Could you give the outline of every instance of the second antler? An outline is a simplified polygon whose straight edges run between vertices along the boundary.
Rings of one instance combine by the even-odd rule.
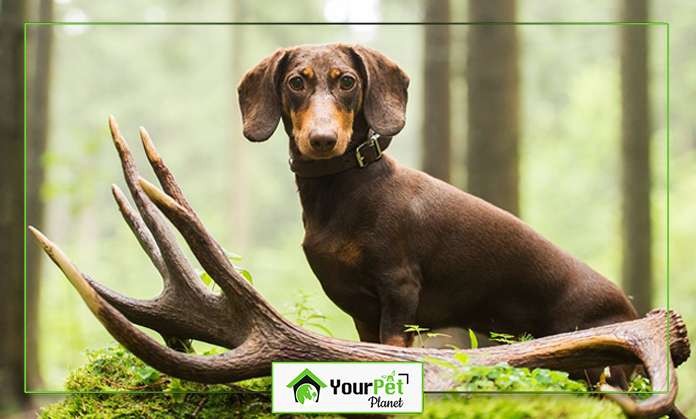
[[[29,227],[46,252],[65,274],[93,313],[110,333],[131,352],[156,369],[176,377],[206,383],[223,383],[270,375],[272,362],[323,361],[421,361],[432,357],[457,365],[454,355],[458,352],[468,353],[471,365],[493,365],[504,361],[513,366],[532,368],[540,367],[571,371],[616,364],[643,363],[652,382],[653,396],[638,404],[623,394],[611,395],[631,417],[660,417],[672,410],[677,391],[675,368],[689,357],[689,343],[683,321],[678,313],[661,309],[652,311],[643,319],[542,338],[529,342],[483,349],[458,351],[450,350],[403,348],[329,338],[302,329],[286,320],[235,270],[222,249],[205,228],[187,201],[144,129],[139,131],[148,159],[163,190],[139,177],[132,155],[114,119],[110,117],[109,122],[113,139],[121,159],[126,181],[138,211],[132,208],[119,188],[113,184],[113,193],[125,220],[162,277],[165,289],[153,299],[139,300],[124,296],[103,286],[78,269],[59,248],[36,229]],[[223,292],[215,293],[204,285],[178,245],[174,234],[164,217],[170,220],[184,238],[198,261]],[[424,389],[431,391],[447,390],[458,385],[443,375],[443,368],[428,362],[424,366]],[[184,353],[193,338],[231,349],[227,353],[205,356]],[[133,323],[153,329],[161,334],[168,346],[162,345],[137,328]]]

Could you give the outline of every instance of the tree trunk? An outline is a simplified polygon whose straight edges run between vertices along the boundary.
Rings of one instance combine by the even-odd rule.
[[[424,62],[424,112],[422,142],[422,167],[425,172],[444,181],[451,182],[451,168],[450,157],[451,153],[450,112],[450,28],[448,24],[425,25]],[[445,23],[450,21],[449,0],[426,1],[426,10],[425,21]]]
[[[647,26],[639,25],[622,25],[620,29],[622,110],[622,188],[623,202],[622,209],[623,265],[622,270],[624,287],[628,295],[632,296],[634,305],[641,316],[651,309],[651,275],[652,271],[651,256],[650,181],[649,143],[651,134],[649,108],[648,85],[648,53]],[[622,22],[648,22],[648,0],[623,0]]]
[[[466,75],[468,86],[468,145],[467,160],[469,192],[482,198],[514,214],[519,215],[518,180],[518,163],[519,159],[518,144],[518,69],[516,29],[515,25],[474,25],[469,28]],[[515,0],[496,1],[469,0],[469,14],[471,22],[515,22]]]
[[[6,409],[26,408],[30,396],[24,393],[23,297],[23,245],[24,231],[23,204],[23,79],[23,24],[25,16],[25,2],[21,0],[2,0],[0,12],[0,270],[0,337],[0,405]]]
[[[41,160],[46,148],[48,125],[48,110],[52,44],[53,40],[53,26],[35,26],[30,29],[37,37],[32,62],[34,70],[27,87],[28,98],[27,121],[27,151],[26,155],[27,171],[26,200],[27,221],[30,225],[43,227],[44,203],[41,197],[41,187],[44,182],[44,168]],[[39,327],[40,270],[41,264],[40,247],[28,242],[27,249],[26,285],[27,299],[26,315],[27,323],[26,349],[27,367],[27,389],[39,390],[43,385],[40,373],[37,339]],[[38,21],[43,22],[52,22],[53,0],[40,0]]]

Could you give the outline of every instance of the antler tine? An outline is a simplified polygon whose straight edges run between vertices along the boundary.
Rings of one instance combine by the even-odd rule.
[[[164,163],[149,135],[144,127],[140,127],[139,130],[144,149],[151,166],[157,177],[164,191],[182,206],[192,213],[195,213],[187,201],[173,175],[169,169]]]
[[[231,351],[223,354],[211,356],[197,356],[175,351],[160,344],[130,323],[123,315],[100,296],[90,284],[86,277],[59,247],[46,238],[43,234],[31,226],[31,231],[51,258],[62,271],[78,292],[89,308],[107,330],[122,344],[135,355],[158,370],[179,378],[212,383],[220,383],[254,377],[266,372],[268,360],[258,356],[257,341],[250,339]]]
[[[164,277],[168,277],[168,271],[158,246],[152,234],[145,224],[142,218],[130,205],[127,201],[125,196],[121,190],[117,185],[112,184],[112,193],[126,222],[148,256],[160,274]]]
[[[658,372],[665,377],[656,381],[650,373],[653,394],[646,400],[637,403],[627,395],[620,393],[622,391],[610,385],[604,384],[600,386],[600,390],[607,393],[605,395],[621,406],[626,415],[631,418],[659,418],[670,413],[674,407],[674,403],[677,393],[677,385],[676,372],[673,364],[670,359],[667,374],[657,368],[652,368],[654,373]],[[669,384],[667,384],[667,375],[669,375]]]
[[[53,243],[37,229],[32,226],[27,227],[43,248],[45,252],[51,259],[61,270],[80,294],[90,297],[89,300],[84,300],[92,311],[96,308],[94,300],[91,296],[96,294],[90,284],[91,280],[87,280],[85,274],[80,271],[77,267],[64,253],[60,248]],[[129,298],[119,294],[116,298],[125,300]]]
[[[137,356],[149,363],[149,356],[141,354],[150,350],[152,345],[161,346],[127,321],[128,320],[157,331],[166,339],[172,337],[196,339],[231,349],[243,347],[249,339],[248,328],[237,319],[229,318],[229,309],[221,303],[222,296],[211,292],[205,300],[179,301],[176,306],[168,305],[160,305],[161,299],[140,300],[124,296],[98,283],[81,271],[60,248],[35,228],[30,226],[29,229],[46,253],[60,269],[80,295],[92,312],[114,337]],[[143,336],[153,342],[147,344],[147,349],[138,343],[130,340],[133,334]],[[225,329],[209,322],[209,318],[222,318],[230,328]],[[248,344],[245,349],[233,354],[244,354],[251,344]],[[162,372],[172,371],[170,367],[164,366]],[[183,376],[172,373],[174,376],[191,379]],[[186,295],[183,298],[191,298],[196,296]],[[229,375],[224,380],[230,380]]]
[[[154,185],[142,178],[138,178],[141,188],[150,199],[176,227],[185,239],[195,256],[209,275],[220,287],[226,295],[235,295],[254,309],[248,312],[258,316],[257,310],[262,306],[280,317],[251,286],[234,268],[225,255],[223,250],[214,238],[207,231],[193,211],[180,204],[173,198],[163,192]]]
[[[37,229],[30,225],[28,228],[52,260],[56,263],[80,294],[91,294],[95,292],[111,303],[119,307],[123,307],[131,315],[135,317],[141,317],[154,308],[154,300],[142,300],[131,298],[110,289],[93,280],[87,275],[80,271],[59,248],[46,237]]]
[[[673,407],[674,402],[676,398],[678,386],[674,362],[664,338],[670,334],[667,328],[667,311],[663,309],[658,309],[650,312],[647,316],[658,316],[664,318],[664,324],[651,329],[642,329],[636,330],[637,334],[627,339],[632,342],[631,347],[634,352],[641,360],[651,381],[653,395],[644,401],[637,403],[625,394],[611,393],[606,395],[620,405],[629,417],[642,417],[657,418],[669,413]],[[671,339],[670,344],[677,343],[672,341],[686,340],[680,345],[673,345],[675,350],[683,354],[686,348],[686,355],[688,359],[688,340],[685,328],[681,330],[676,329],[676,339]],[[601,387],[602,391],[621,391],[606,384]],[[670,318],[675,312],[669,312]]]
[[[176,239],[171,229],[166,223],[156,207],[149,202],[137,181],[139,175],[129,148],[121,133],[115,118],[109,115],[109,124],[113,140],[121,160],[125,179],[132,196],[145,224],[150,231],[161,253],[164,264],[167,268],[168,275],[162,276],[166,283],[171,282],[173,286],[181,286],[196,287],[200,281],[183,252],[176,242]]]
[[[690,355],[689,342],[680,316],[675,312],[671,312],[670,330],[667,330],[666,310],[660,309],[651,312],[642,319],[547,337],[503,347],[485,348],[484,352],[480,350],[472,351],[471,363],[482,365],[492,365],[504,361],[516,367],[535,368],[539,367],[571,371],[607,365],[638,363],[642,361],[650,377],[654,394],[646,400],[637,403],[624,394],[612,393],[622,391],[604,383],[600,388],[601,391],[608,392],[606,395],[617,402],[630,417],[657,418],[669,413],[672,409],[677,392],[677,384],[675,367],[668,352],[677,353],[684,360]],[[666,339],[667,335],[671,337],[669,352]]]

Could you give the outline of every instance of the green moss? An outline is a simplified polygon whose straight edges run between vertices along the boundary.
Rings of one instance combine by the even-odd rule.
[[[90,419],[113,418],[160,418],[185,417],[226,419],[231,418],[271,418],[270,377],[265,377],[227,385],[207,385],[173,378],[152,369],[118,344],[104,349],[85,352],[89,362],[70,373],[65,385],[66,391],[93,392],[68,394],[61,402],[47,407],[40,414],[41,418],[59,419],[86,418]],[[614,403],[582,395],[503,394],[478,395],[449,394],[445,395],[426,395],[424,413],[421,417],[434,419],[457,418],[505,419],[566,418],[590,419],[597,418],[623,418],[621,411]],[[463,386],[473,383],[474,374],[482,379],[497,379],[501,377],[527,377],[539,381],[551,380],[552,387],[568,385],[566,377],[513,369],[508,366],[499,366],[487,372],[477,369],[468,370]],[[282,415],[294,418],[335,418],[340,416],[334,415]],[[245,394],[229,392],[251,390],[264,393]]]
[[[117,345],[95,351],[86,351],[88,363],[70,373],[65,385],[66,391],[95,392],[113,392],[109,394],[99,393],[68,394],[63,401],[45,408],[39,418],[62,419],[82,418],[89,419],[124,418],[142,418],[165,419],[177,417],[208,419],[245,418],[270,418],[275,416],[271,414],[270,377],[259,378],[228,385],[209,385],[176,379],[158,372],[145,364],[121,346]],[[247,394],[230,392],[242,390],[264,391],[268,393]],[[315,418],[330,418],[337,417],[323,415]],[[305,416],[297,415],[299,419]]]
[[[421,418],[434,419],[544,419],[553,418],[576,419],[626,419],[619,407],[611,402],[580,395],[524,394],[495,394],[493,395],[460,395],[436,396],[426,399],[425,409]]]

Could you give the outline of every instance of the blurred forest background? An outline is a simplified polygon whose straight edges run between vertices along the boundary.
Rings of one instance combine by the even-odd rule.
[[[113,340],[30,236],[22,222],[22,22],[72,22],[68,25],[27,25],[27,106],[26,191],[28,224],[37,226],[95,280],[130,296],[148,298],[160,292],[162,282],[118,212],[109,187],[112,182],[126,189],[108,130],[107,115],[114,114],[134,151],[142,176],[154,181],[138,142],[138,126],[145,126],[201,219],[223,247],[244,257],[240,265],[252,273],[256,289],[283,313],[303,293],[313,295],[308,304],[328,317],[324,324],[337,338],[358,339],[351,320],[327,299],[306,262],[300,246],[303,235],[300,204],[287,162],[287,139],[281,128],[266,144],[252,144],[243,138],[235,87],[245,72],[279,47],[308,43],[353,42],[376,48],[398,63],[412,78],[406,127],[389,150],[402,164],[421,169],[515,213],[540,232],[624,288],[642,314],[655,306],[679,309],[692,331],[696,325],[694,190],[696,186],[696,49],[696,3],[685,0],[649,3],[637,0],[560,3],[549,0],[524,1],[314,0],[301,2],[216,0],[205,2],[47,0],[3,1],[0,13],[1,69],[0,155],[2,191],[0,206],[1,335],[0,366],[0,406],[19,406],[28,400],[17,385],[23,381],[21,242],[27,239],[27,390],[60,391],[70,368],[85,363],[84,349],[105,347]],[[668,27],[664,25],[424,25],[420,22],[497,22],[669,22],[669,93],[668,103]],[[696,413],[696,362],[692,359],[680,368],[680,406],[687,415]],[[333,22],[321,25],[163,25],[159,22]],[[350,22],[412,22],[392,25],[354,25]],[[138,22],[151,24],[102,25],[97,22]]]

